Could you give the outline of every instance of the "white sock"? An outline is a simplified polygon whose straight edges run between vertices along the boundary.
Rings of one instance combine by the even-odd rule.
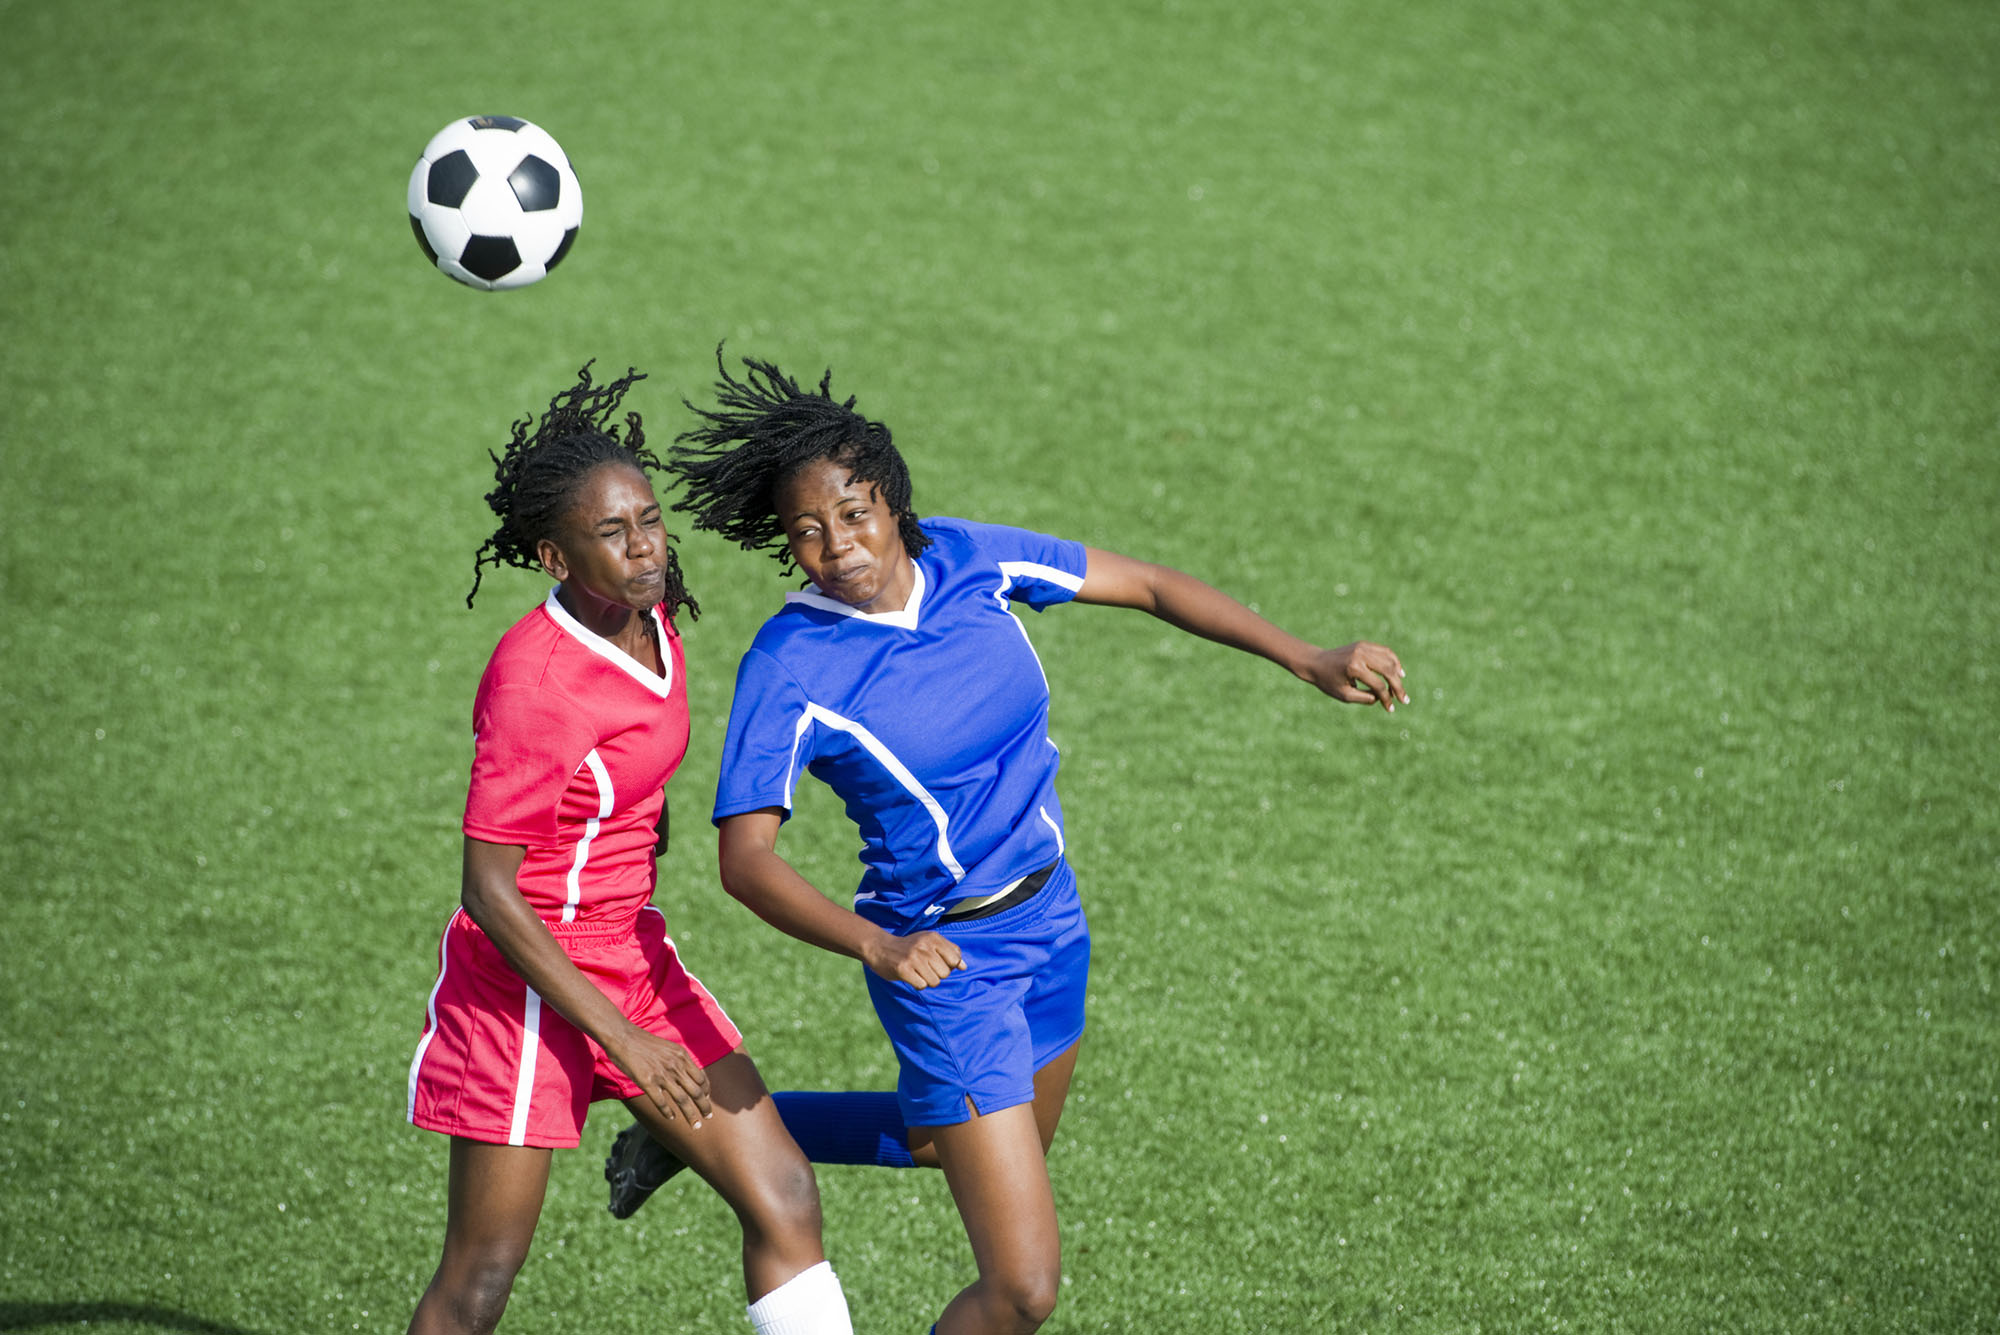
[[[829,1263],[822,1261],[790,1279],[747,1308],[747,1315],[757,1335],[852,1335],[852,1327],[842,1288]]]

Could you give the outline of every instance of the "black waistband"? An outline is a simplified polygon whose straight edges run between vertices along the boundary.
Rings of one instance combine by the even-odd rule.
[[[998,899],[961,911],[947,911],[939,917],[938,922],[966,922],[992,916],[1025,902],[1041,890],[1061,863],[1061,857],[1053,862],[1024,878],[1010,891]]]

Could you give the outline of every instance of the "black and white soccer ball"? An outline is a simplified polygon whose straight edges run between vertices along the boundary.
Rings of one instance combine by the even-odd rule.
[[[568,254],[583,217],[580,186],[564,151],[548,133],[532,123],[510,116],[488,115],[455,120],[431,139],[410,176],[407,197],[411,226],[422,249],[439,270],[462,283],[485,290],[511,289],[538,282]]]

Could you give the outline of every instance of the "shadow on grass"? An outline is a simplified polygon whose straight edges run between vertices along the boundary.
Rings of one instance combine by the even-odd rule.
[[[46,1303],[0,1302],[0,1331],[20,1331],[54,1327],[119,1323],[137,1325],[161,1331],[190,1332],[194,1335],[257,1335],[241,1327],[174,1310],[146,1304],[103,1301]]]

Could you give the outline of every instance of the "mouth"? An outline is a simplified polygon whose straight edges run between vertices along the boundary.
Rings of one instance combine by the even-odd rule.
[[[866,573],[867,566],[853,566],[823,572],[822,578],[827,585],[844,585],[849,583]]]

